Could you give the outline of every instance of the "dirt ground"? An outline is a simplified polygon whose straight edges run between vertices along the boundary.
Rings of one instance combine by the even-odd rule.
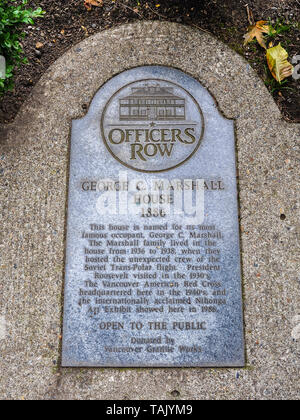
[[[139,20],[166,20],[185,24],[204,29],[228,44],[235,50],[246,58],[266,82],[285,118],[289,121],[300,122],[300,80],[296,81],[292,78],[279,90],[266,67],[265,52],[255,43],[243,48],[243,37],[249,25],[246,4],[252,10],[255,20],[266,20],[270,19],[275,23],[279,18],[289,29],[277,38],[288,51],[290,56],[300,55],[300,0],[150,0],[145,1],[131,0],[103,0],[103,7],[94,7],[89,12],[84,6],[84,0],[29,0],[29,7],[41,6],[46,12],[45,17],[37,20],[35,26],[28,26],[24,28],[27,35],[23,42],[24,51],[29,60],[29,64],[16,71],[16,82],[14,91],[6,94],[0,100],[0,122],[11,122],[36,83],[41,76],[54,61],[68,49],[86,37],[105,29],[118,25]]]

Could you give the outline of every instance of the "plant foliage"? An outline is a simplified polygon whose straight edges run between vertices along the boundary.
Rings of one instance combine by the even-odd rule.
[[[4,56],[6,60],[6,75],[5,79],[0,79],[0,96],[7,90],[12,90],[14,85],[13,78],[13,74],[14,68],[19,66],[24,63],[27,63],[22,47],[21,42],[25,35],[22,31],[21,26],[24,24],[28,24],[33,25],[36,18],[43,16],[45,12],[40,8],[34,10],[26,7],[27,3],[27,0],[23,0],[18,4],[14,4],[16,0],[0,0],[0,55]]]

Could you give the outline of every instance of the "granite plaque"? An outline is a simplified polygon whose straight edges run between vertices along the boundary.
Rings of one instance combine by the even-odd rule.
[[[148,66],[133,69],[118,75],[103,85],[94,98],[85,117],[72,123],[66,254],[65,292],[62,366],[119,367],[235,367],[244,365],[244,349],[236,165],[234,123],[221,115],[213,98],[199,82],[180,71],[168,67]]]

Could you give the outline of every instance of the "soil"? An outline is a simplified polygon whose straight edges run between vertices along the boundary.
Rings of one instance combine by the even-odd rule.
[[[40,6],[46,11],[45,17],[37,20],[35,26],[25,26],[24,31],[27,35],[22,44],[30,63],[16,71],[15,86],[14,91],[6,93],[0,100],[0,122],[5,123],[11,122],[39,79],[51,64],[69,48],[83,39],[97,32],[122,24],[139,20],[166,20],[186,24],[206,30],[230,46],[248,60],[267,84],[283,114],[288,121],[300,122],[300,81],[289,78],[286,84],[279,89],[266,67],[265,51],[256,43],[243,47],[243,37],[249,25],[246,4],[250,8],[256,21],[271,19],[275,24],[278,19],[290,26],[287,31],[277,38],[288,51],[291,58],[300,54],[300,0],[150,0],[145,1],[131,0],[103,0],[103,7],[94,7],[89,11],[85,8],[83,0],[29,0],[28,5],[34,8]]]

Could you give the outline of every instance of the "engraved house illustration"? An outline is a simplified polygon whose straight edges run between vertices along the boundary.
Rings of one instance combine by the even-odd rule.
[[[119,116],[121,121],[128,121],[161,120],[184,121],[186,118],[186,104],[184,98],[177,96],[173,93],[174,89],[172,87],[164,86],[157,84],[154,86],[146,83],[139,87],[131,88],[131,95],[119,99]]]

